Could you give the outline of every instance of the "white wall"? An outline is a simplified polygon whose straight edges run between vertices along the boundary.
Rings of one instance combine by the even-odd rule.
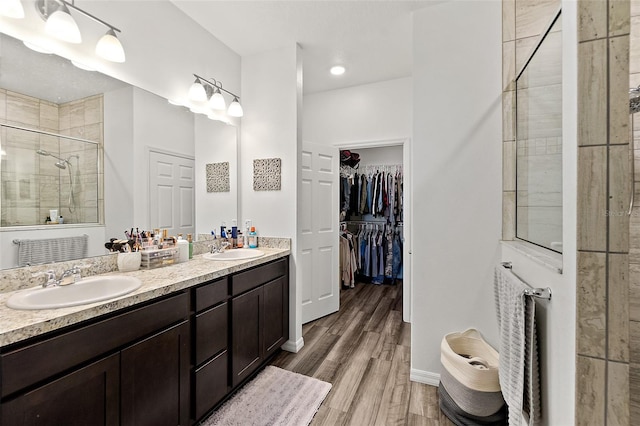
[[[304,95],[304,112],[303,135],[304,140],[315,143],[332,145],[345,142],[375,141],[407,138],[411,135],[412,81],[410,77],[341,89]]]
[[[552,425],[571,425],[575,423],[575,397],[576,281],[576,235],[577,151],[577,20],[576,2],[571,1],[563,1],[562,25],[563,47],[563,109],[562,113],[563,189],[563,274],[558,274],[544,267],[506,245],[503,248],[502,259],[513,263],[514,272],[531,285],[537,287],[551,287],[553,294],[551,302],[537,303],[537,312],[540,348],[541,388],[543,424]]]
[[[259,235],[292,238],[290,280],[290,341],[295,342],[301,341],[302,335],[300,307],[302,303],[296,285],[295,265],[297,213],[297,185],[298,151],[301,146],[300,123],[301,92],[302,88],[298,81],[301,67],[301,56],[297,45],[292,46],[242,58],[242,68],[243,106],[245,114],[242,120],[240,148],[240,200],[242,223],[250,218]],[[281,191],[253,191],[253,159],[281,158]]]
[[[238,128],[217,121],[213,121],[201,115],[195,117],[195,126],[196,208],[196,234],[208,234],[215,229],[217,235],[222,221],[226,222],[227,226],[232,226],[232,219],[239,219],[237,208],[238,204],[238,185],[237,144]],[[229,176],[230,192],[207,192],[206,181],[206,163],[229,162]]]
[[[501,192],[502,120],[501,103],[501,2],[458,1],[435,3],[414,13],[413,29],[414,74],[412,163],[413,237],[413,281],[411,379],[437,385],[440,369],[440,342],[445,334],[473,327],[479,329],[493,345],[497,345],[497,325],[493,292],[493,270],[500,257],[502,196]]]

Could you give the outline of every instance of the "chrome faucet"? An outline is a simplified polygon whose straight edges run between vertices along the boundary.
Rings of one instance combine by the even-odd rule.
[[[56,276],[55,271],[50,270],[36,275],[40,275],[42,274],[46,276],[46,281],[42,285],[43,288],[62,286],[72,284],[81,279],[81,267],[76,265],[71,268],[64,271],[61,275],[59,279]]]

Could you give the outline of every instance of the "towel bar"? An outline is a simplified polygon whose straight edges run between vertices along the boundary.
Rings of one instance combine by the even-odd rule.
[[[530,296],[547,300],[551,300],[552,296],[552,290],[548,287],[546,288],[533,288],[524,290],[524,294]],[[502,262],[501,264],[504,268],[509,269],[515,274],[512,269],[512,262]]]

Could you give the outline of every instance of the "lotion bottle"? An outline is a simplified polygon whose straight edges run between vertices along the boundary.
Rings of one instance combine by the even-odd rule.
[[[182,234],[179,234],[177,242],[178,251],[179,255],[179,261],[180,263],[185,262],[189,260],[189,244],[187,240],[183,239]]]
[[[193,258],[193,245],[192,234],[187,234],[187,241],[189,245],[189,252],[188,250],[189,255],[188,258],[191,259]]]

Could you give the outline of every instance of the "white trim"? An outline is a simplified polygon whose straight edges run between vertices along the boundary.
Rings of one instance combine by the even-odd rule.
[[[407,138],[380,140],[367,141],[345,142],[334,143],[333,146],[341,149],[344,148],[370,148],[383,147],[396,146],[403,145],[408,142],[410,138],[408,136]]]
[[[304,340],[302,337],[296,341],[289,340],[283,344],[281,348],[285,351],[287,351],[293,353],[298,353],[304,346]]]
[[[411,368],[410,371],[410,379],[411,381],[425,384],[433,386],[438,386],[440,381],[440,374]]]

